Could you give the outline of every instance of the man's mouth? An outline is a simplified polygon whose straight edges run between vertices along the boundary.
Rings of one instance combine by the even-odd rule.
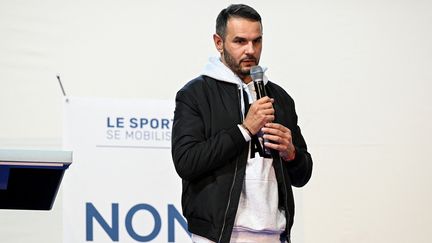
[[[243,63],[247,65],[256,65],[256,60],[254,59],[245,59],[240,62]]]

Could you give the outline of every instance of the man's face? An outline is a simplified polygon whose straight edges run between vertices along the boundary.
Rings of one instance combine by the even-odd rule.
[[[221,55],[222,62],[226,65],[244,81],[247,83],[251,81],[250,72],[251,67],[258,65],[260,58],[262,47],[262,30],[260,22],[250,20],[242,18],[230,18],[227,23],[226,35],[224,40],[217,35],[214,36],[215,44]]]

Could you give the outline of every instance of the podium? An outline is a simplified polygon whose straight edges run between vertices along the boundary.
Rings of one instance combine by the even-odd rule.
[[[72,151],[52,151],[30,150],[0,150],[0,209],[37,210],[50,210],[52,207],[65,171],[69,167],[72,162]]]

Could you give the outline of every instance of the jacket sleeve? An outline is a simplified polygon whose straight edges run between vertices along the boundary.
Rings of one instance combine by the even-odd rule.
[[[279,109],[283,109],[283,117],[287,120],[281,121],[283,123],[291,130],[292,140],[296,150],[296,155],[294,160],[290,161],[283,161],[283,165],[288,172],[290,179],[291,185],[297,187],[302,187],[308,182],[311,177],[312,173],[312,168],[313,164],[311,155],[308,151],[306,143],[304,138],[298,125],[298,118],[295,107],[295,102],[291,97],[286,91],[279,87],[272,89],[274,93],[273,93],[280,102]]]
[[[198,102],[196,96],[187,90],[182,89],[178,92],[176,98],[176,105],[172,133],[172,155],[175,167],[177,172],[182,179],[188,180],[192,180],[212,171],[228,163],[244,149],[246,142],[237,125],[233,125],[232,127],[218,131],[214,134],[209,134],[208,129],[211,124],[207,124],[210,120],[210,115],[203,102]]]
[[[293,142],[295,146],[296,151],[296,155],[294,160],[290,161],[284,163],[288,170],[290,176],[292,186],[300,187],[304,186],[309,180],[311,176],[312,172],[312,166],[313,164],[311,156],[307,149],[307,146],[304,139],[298,126],[292,131]]]
[[[312,158],[309,152],[307,151],[306,144],[295,144],[296,152],[296,156],[294,160],[286,162],[285,163],[288,169],[288,173],[289,173],[292,185],[296,187],[300,187],[304,186],[308,182],[311,177],[312,173]],[[304,143],[303,137],[301,139]]]

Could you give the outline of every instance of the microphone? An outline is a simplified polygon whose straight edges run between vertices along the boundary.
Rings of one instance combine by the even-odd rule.
[[[265,88],[263,79],[264,73],[263,69],[259,66],[253,66],[250,71],[250,74],[254,83],[255,88],[257,95],[257,99],[267,96]]]
[[[255,88],[257,97],[257,99],[267,96],[266,89],[265,91],[264,81],[263,79],[264,73],[263,69],[260,66],[256,65],[258,66],[253,66],[250,71],[250,74],[254,83]],[[268,139],[263,139],[263,148],[265,156],[270,157],[271,157],[271,153],[270,149],[264,146],[264,142],[269,142]],[[263,134],[262,131],[259,131],[258,136],[262,138]]]

